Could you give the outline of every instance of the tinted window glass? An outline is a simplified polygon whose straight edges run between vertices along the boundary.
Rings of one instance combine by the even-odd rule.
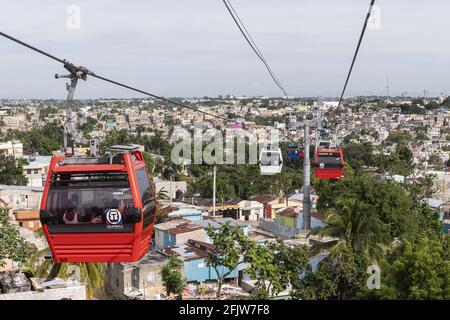
[[[280,156],[278,152],[263,152],[261,156],[261,164],[265,166],[278,166],[281,164],[281,160]]]
[[[121,173],[68,173],[66,174],[54,174],[51,179],[51,184],[46,203],[46,210],[50,212],[54,218],[47,224],[54,225],[69,225],[86,229],[86,225],[97,225],[95,230],[100,230],[99,225],[108,225],[112,228],[104,228],[105,230],[110,229],[124,229],[119,227],[127,223],[126,219],[127,213],[130,208],[134,208],[134,204],[127,174]]]
[[[342,159],[338,156],[331,154],[327,155],[319,155],[317,161],[316,166],[321,167],[319,168],[327,169],[342,168],[343,166]]]
[[[144,229],[153,223],[154,223],[156,215],[155,199],[154,195],[153,190],[150,183],[149,177],[145,168],[141,168],[136,171],[136,175],[140,191],[140,197],[141,195],[144,216],[144,220],[143,227]]]

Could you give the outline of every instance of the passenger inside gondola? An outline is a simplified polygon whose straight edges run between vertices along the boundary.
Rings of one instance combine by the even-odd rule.
[[[100,224],[103,223],[102,216],[102,209],[101,209],[97,207],[93,207],[91,216],[90,223],[96,224]]]
[[[54,218],[48,224],[103,224],[107,223],[106,216],[107,209],[115,209],[122,213],[123,221],[126,216],[128,209],[134,207],[131,189],[126,174],[114,173],[90,174],[85,173],[81,174],[75,174],[55,175],[50,188],[46,204],[47,209]]]
[[[317,162],[320,168],[323,169],[332,169],[341,168],[343,167],[342,160],[340,157],[335,154],[320,154],[318,157]]]
[[[266,152],[262,154],[261,160],[261,164],[265,166],[279,166],[280,164],[280,158],[279,153],[275,152]]]
[[[68,208],[65,212],[63,216],[64,225],[65,224],[79,224],[79,216],[77,212],[76,212],[74,208]]]

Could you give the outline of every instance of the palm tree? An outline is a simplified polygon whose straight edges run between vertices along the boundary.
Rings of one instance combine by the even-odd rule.
[[[379,260],[383,254],[383,246],[389,242],[389,239],[381,221],[376,215],[373,207],[355,199],[346,199],[337,202],[337,208],[332,210],[332,212],[326,217],[325,221],[327,225],[325,227],[313,229],[311,233],[317,235],[321,238],[325,236],[335,238],[335,240],[317,245],[314,249],[315,252],[325,250],[329,250],[331,255],[337,255],[344,247],[349,247],[358,252],[365,253],[370,259]]]
[[[102,263],[65,263],[57,264],[50,260],[45,260],[44,255],[50,251],[48,247],[38,251],[30,257],[25,266],[25,271],[38,278],[45,278],[49,281],[55,278],[68,278],[75,275],[78,271],[79,279],[86,284],[86,294],[88,298],[92,298],[95,290],[103,287],[106,277],[106,264]],[[36,231],[36,237],[43,237],[43,232],[41,228]]]
[[[169,198],[168,191],[164,188],[166,187],[164,187],[160,189],[157,194],[157,199],[160,200],[169,200]]]

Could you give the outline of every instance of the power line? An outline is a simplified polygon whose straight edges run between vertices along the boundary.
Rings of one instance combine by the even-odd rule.
[[[270,67],[267,61],[264,57],[262,53],[259,49],[239,16],[234,8],[228,0],[222,0],[234,21],[237,26],[247,42],[258,57],[262,61],[274,82],[281,90],[287,99],[288,96],[287,92],[282,85]]]
[[[371,0],[370,6],[361,32],[356,50],[354,54],[350,68],[347,76],[346,81],[339,100],[338,107],[341,105],[345,91],[347,87],[353,68],[360,48],[363,39],[372,10],[375,2],[375,0]]]
[[[96,74],[88,69],[80,66],[76,66],[70,62],[64,59],[59,58],[55,56],[22,41],[16,38],[2,32],[0,32],[0,35],[6,38],[30,49],[45,56],[58,62],[64,65],[67,70],[72,73],[77,72],[81,72],[85,74],[93,77],[128,89],[154,98],[180,107],[188,109],[223,120],[227,122],[233,122],[230,119],[217,115],[204,111],[198,109],[178,102],[173,100],[162,97],[128,85],[122,83],[117,81],[106,78]]]

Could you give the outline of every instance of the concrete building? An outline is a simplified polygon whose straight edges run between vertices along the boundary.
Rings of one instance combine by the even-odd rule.
[[[29,280],[19,274],[15,273],[14,274],[11,281],[5,281],[0,286],[8,286],[2,290],[9,293],[0,294],[0,300],[86,300],[86,286],[75,280],[55,279],[48,281],[41,279],[37,279],[33,278]]]
[[[23,166],[23,172],[25,176],[28,180],[27,185],[29,186],[38,187],[42,187],[45,183],[46,175],[48,171],[48,165],[43,164],[31,163]]]
[[[107,292],[117,299],[125,300],[130,299],[159,299],[165,292],[161,277],[161,270],[167,262],[167,257],[161,253],[151,252],[138,262],[134,263],[109,263],[107,269],[107,275],[106,288]]]
[[[4,116],[2,119],[4,124],[6,128],[11,129],[24,129],[26,121],[26,117],[25,114],[16,114],[18,115],[14,115]]]
[[[201,221],[203,218],[203,211],[195,208],[186,207],[188,208],[180,208],[178,209],[174,208],[174,210],[169,213],[168,216],[170,218],[181,218],[194,222]]]
[[[276,219],[276,212],[280,209],[290,207],[298,207],[298,206],[302,207],[302,201],[294,198],[290,199],[276,197],[271,195],[255,195],[257,196],[250,197],[249,200],[258,202],[263,204],[264,212],[264,219]]]
[[[20,141],[12,140],[13,141],[1,142],[0,145],[0,154],[11,155],[15,156],[16,157],[23,157],[23,145]]]
[[[0,200],[6,205],[10,207],[13,211],[28,210],[39,210],[41,200],[43,192],[43,187],[19,186],[4,185],[0,185]]]
[[[187,191],[187,182],[185,181],[167,181],[158,179],[154,179],[155,188],[157,193],[163,190],[167,192],[168,196],[171,196],[172,199],[177,199],[177,194],[185,194]]]
[[[160,251],[166,248],[185,243],[190,239],[205,241],[205,231],[203,226],[185,219],[175,219],[162,223],[154,225],[155,235],[155,244],[156,250]]]
[[[276,216],[275,221],[280,224],[288,227],[301,229],[303,222],[303,212],[298,208],[285,208],[278,211]],[[326,224],[320,219],[318,214],[316,210],[311,210],[311,228],[313,229],[319,227],[324,227]]]
[[[205,230],[209,227],[210,227],[214,230],[216,230],[220,229],[223,225],[227,223],[232,227],[241,229],[244,235],[248,236],[251,230],[251,229],[250,225],[234,219],[232,218],[224,218],[216,217],[214,219],[213,217],[199,221],[195,222],[203,226]],[[205,236],[205,242],[211,243],[212,242],[210,238],[206,235]]]
[[[230,201],[216,204],[216,216],[221,216],[225,218],[230,217],[237,220],[244,221],[257,221],[262,218],[264,218],[264,205],[261,203],[256,201],[235,199]],[[213,216],[213,207],[211,206],[208,208],[209,216]]]
[[[39,217],[39,210],[33,210],[29,211],[18,211],[14,212],[16,222],[19,226],[31,231],[35,231],[42,227],[41,226],[41,225]]]

